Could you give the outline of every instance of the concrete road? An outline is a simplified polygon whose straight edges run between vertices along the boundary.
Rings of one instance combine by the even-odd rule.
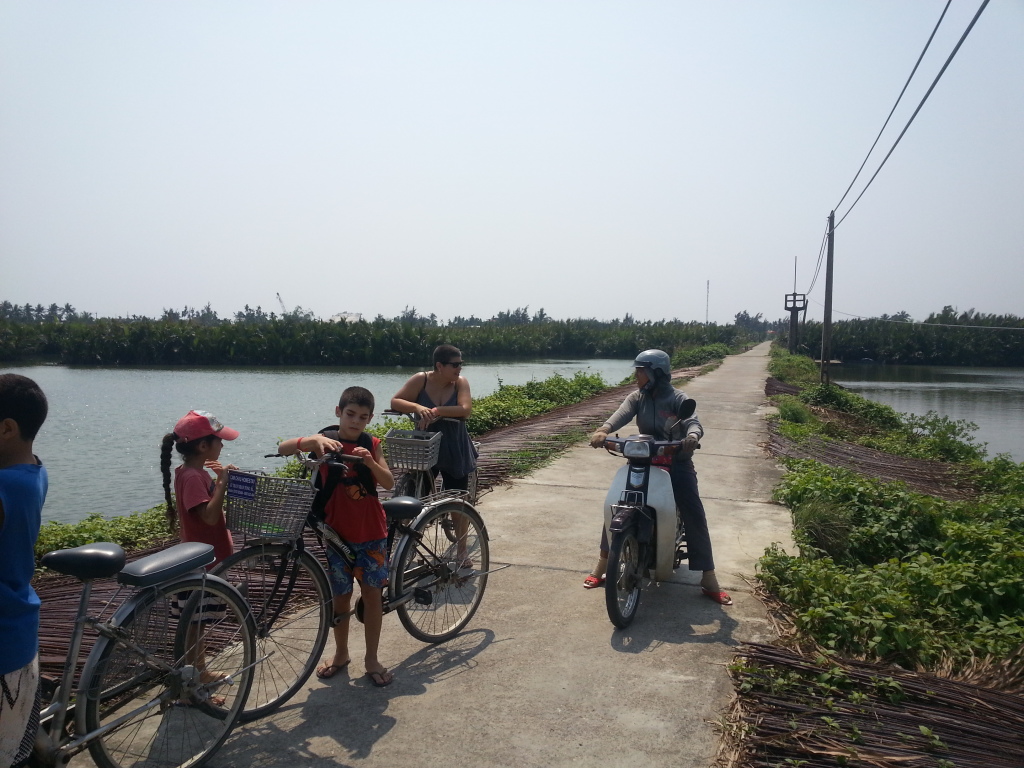
[[[353,624],[351,670],[325,682],[314,679],[285,708],[264,720],[240,728],[212,761],[213,766],[444,766],[450,768],[481,766],[669,766],[681,768],[710,766],[718,740],[713,723],[730,699],[731,687],[726,668],[738,642],[767,640],[771,635],[761,604],[751,595],[744,580],[767,545],[776,540],[791,546],[788,510],[768,502],[779,472],[758,446],[766,437],[762,418],[768,344],[727,359],[719,369],[688,384],[684,389],[699,402],[698,414],[707,432],[695,461],[708,517],[720,581],[736,602],[724,608],[701,596],[698,575],[681,568],[670,581],[644,591],[637,619],[627,631],[616,631],[607,618],[602,590],[584,590],[581,583],[596,559],[603,497],[620,460],[582,444],[531,477],[486,495],[479,506],[490,533],[492,562],[512,565],[490,577],[481,608],[463,635],[443,645],[426,646],[408,637],[395,615],[385,617],[380,659],[396,674],[392,686],[377,690],[363,677],[361,625]]]

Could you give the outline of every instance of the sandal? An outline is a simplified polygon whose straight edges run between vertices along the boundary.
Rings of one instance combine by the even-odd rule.
[[[593,589],[602,586],[605,582],[605,577],[591,574],[585,578],[583,585],[585,589]]]
[[[316,671],[316,675],[318,679],[326,680],[331,678],[341,671],[348,667],[350,660],[342,664],[328,664],[318,667]]]
[[[732,605],[733,601],[727,592],[723,590],[715,592],[703,587],[701,587],[702,594],[712,600],[722,605]]]
[[[367,671],[366,676],[375,687],[385,687],[389,685],[393,682],[394,678],[385,667],[377,671]]]

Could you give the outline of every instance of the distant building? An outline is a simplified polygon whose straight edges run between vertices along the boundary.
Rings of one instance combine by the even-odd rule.
[[[330,322],[343,322],[351,323],[360,322],[362,319],[362,313],[346,312],[342,312],[329,317]]]

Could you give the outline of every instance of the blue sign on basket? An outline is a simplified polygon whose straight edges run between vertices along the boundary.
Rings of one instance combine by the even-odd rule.
[[[254,500],[256,493],[256,488],[258,477],[241,473],[231,472],[228,479],[227,496],[231,498],[246,500]]]

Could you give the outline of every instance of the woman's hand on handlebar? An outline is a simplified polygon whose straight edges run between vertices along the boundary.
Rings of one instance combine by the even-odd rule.
[[[420,429],[424,429],[439,419],[438,408],[428,408],[425,406],[419,406],[413,415],[415,419],[419,424]]]

